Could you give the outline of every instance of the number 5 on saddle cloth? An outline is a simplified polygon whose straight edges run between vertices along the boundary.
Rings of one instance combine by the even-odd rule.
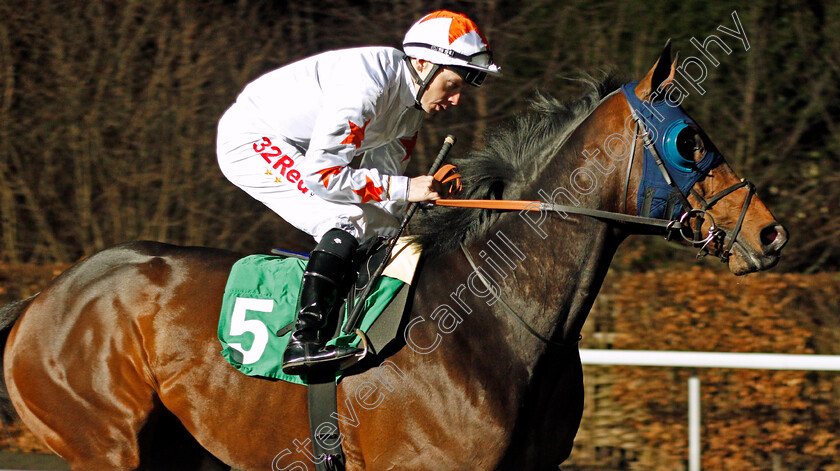
[[[222,345],[222,355],[231,365],[250,376],[278,379],[297,384],[307,384],[307,377],[286,374],[281,370],[282,356],[290,336],[297,309],[301,280],[306,263],[305,255],[292,252],[278,252],[284,255],[253,255],[242,258],[232,267],[225,290],[218,329],[218,338]],[[369,340],[369,347],[373,353],[378,352],[399,335],[398,331],[420,254],[418,245],[409,243],[407,238],[401,238],[394,249],[391,260],[366,300],[358,327]],[[328,343],[355,346],[360,345],[361,339],[357,334],[341,334],[342,329],[361,289],[384,257],[386,244],[379,243],[367,252],[370,256],[362,262],[358,280],[349,293],[348,300],[341,308],[338,321],[331,328],[337,334]],[[334,375],[337,381],[345,372],[339,371]]]

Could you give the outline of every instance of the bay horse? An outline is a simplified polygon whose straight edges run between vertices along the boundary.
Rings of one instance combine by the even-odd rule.
[[[570,455],[583,408],[583,376],[577,345],[579,334],[619,243],[630,234],[653,232],[648,226],[577,214],[527,219],[517,212],[437,208],[411,225],[426,253],[416,282],[402,341],[391,353],[338,383],[339,440],[350,470],[553,470]],[[9,399],[25,425],[76,470],[169,469],[314,469],[310,448],[305,387],[246,376],[224,361],[216,335],[222,296],[229,270],[240,255],[210,248],[182,247],[152,242],[132,242],[99,252],[71,267],[36,296],[8,305],[0,314],[5,342],[3,373]],[[536,97],[532,111],[488,135],[487,146],[458,162],[469,198],[535,200],[549,194],[559,197],[558,184],[581,190],[572,195],[583,207],[636,216],[644,147],[633,145],[631,160],[611,161],[603,145],[611,134],[629,137],[625,118],[631,114],[628,98],[614,91],[621,85],[609,75],[581,98],[564,104],[544,95]],[[725,254],[730,271],[739,275],[775,266],[788,235],[761,201],[744,187],[726,162],[720,162],[696,181],[687,197],[693,208],[723,192],[697,229],[712,234],[704,249],[713,255]],[[673,82],[674,67],[669,46],[633,91],[638,98],[650,98]],[[697,129],[694,137],[696,158],[712,143]],[[580,174],[595,175],[598,182],[586,181]],[[728,247],[717,236],[729,233]]]

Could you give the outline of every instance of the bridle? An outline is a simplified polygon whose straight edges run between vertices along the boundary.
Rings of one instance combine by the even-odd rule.
[[[723,248],[718,255],[722,262],[727,263],[731,254],[731,250],[741,230],[748,209],[756,190],[754,184],[744,179],[739,182],[724,189],[706,200],[693,188],[689,190],[691,195],[695,197],[701,204],[701,208],[693,208],[682,191],[675,183],[648,130],[643,119],[631,104],[630,108],[636,127],[636,136],[641,136],[645,147],[659,169],[665,181],[672,189],[682,204],[686,209],[669,229],[666,239],[670,239],[672,230],[676,229],[685,241],[701,248],[696,257],[699,259],[708,254],[708,247],[711,242],[718,241]],[[739,216],[731,232],[727,233],[718,227],[713,217],[708,211],[718,202],[735,191],[746,186],[748,192],[743,203]],[[637,139],[634,138],[630,161],[628,165],[624,203],[626,206],[632,161],[632,157],[635,153],[635,146]],[[711,222],[707,235],[703,237],[701,228],[705,218],[709,218]],[[693,231],[689,237],[683,229],[692,227]]]
[[[659,151],[645,120],[628,99],[635,128],[632,147],[627,165],[622,213],[533,201],[511,200],[468,200],[446,199],[436,200],[435,205],[442,206],[493,209],[507,211],[553,211],[558,214],[569,213],[625,223],[635,224],[664,229],[666,240],[670,240],[676,231],[690,245],[700,248],[697,255],[698,260],[708,254],[710,244],[714,242],[723,247],[717,255],[723,263],[728,263],[732,248],[740,232],[755,190],[755,185],[744,179],[712,196],[707,200],[691,187],[688,192],[702,204],[699,208],[693,208],[682,189],[676,184],[669,168]],[[646,150],[645,157],[652,159],[684,210],[678,217],[665,219],[626,214],[630,180],[639,136]],[[747,193],[736,223],[732,230],[728,233],[719,228],[709,210],[721,200],[741,188],[747,188]],[[538,333],[499,296],[498,300],[504,309],[530,333],[547,345],[565,349],[578,346],[581,336],[575,342],[557,342]],[[489,281],[484,278],[463,241],[460,246],[467,260],[487,289],[492,290]],[[702,234],[702,226],[707,217],[711,223],[706,235]],[[614,94],[618,93],[620,89],[604,97],[590,114]],[[698,178],[707,176],[706,170]],[[566,142],[568,135],[559,146]]]

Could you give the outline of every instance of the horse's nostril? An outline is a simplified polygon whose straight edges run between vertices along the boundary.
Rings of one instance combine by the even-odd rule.
[[[777,223],[773,223],[763,228],[759,234],[761,243],[764,248],[767,249],[779,250],[784,246],[787,241],[787,233],[783,226]]]
[[[770,226],[764,228],[761,232],[760,236],[762,245],[766,246],[772,244],[777,239],[778,233],[774,226]]]

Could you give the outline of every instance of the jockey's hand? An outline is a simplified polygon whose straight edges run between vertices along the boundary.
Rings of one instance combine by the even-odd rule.
[[[409,182],[408,202],[419,202],[432,201],[440,199],[440,195],[434,190],[435,181],[433,177],[429,175],[425,175],[411,178]]]

